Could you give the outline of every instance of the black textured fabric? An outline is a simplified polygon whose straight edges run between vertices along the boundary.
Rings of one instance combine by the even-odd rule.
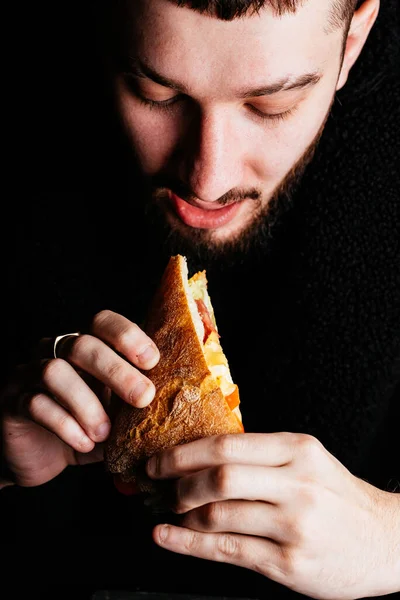
[[[209,286],[224,347],[241,394],[244,425],[247,431],[299,431],[313,434],[356,475],[383,489],[393,489],[400,478],[400,193],[400,156],[399,9],[396,0],[385,0],[375,27],[346,87],[339,93],[317,152],[296,193],[293,205],[278,222],[265,255],[251,254],[236,265],[222,265],[208,269]],[[3,315],[6,339],[2,379],[13,365],[26,360],[37,339],[83,328],[97,311],[108,307],[140,323],[166,259],[156,241],[144,236],[140,224],[135,222],[135,190],[130,197],[125,186],[123,157],[116,153],[116,141],[97,108],[79,122],[82,128],[77,139],[62,124],[64,146],[53,130],[45,133],[46,146],[27,168],[34,183],[32,193],[26,181],[15,181],[9,220],[3,220]],[[0,493],[0,516],[3,535],[18,544],[26,572],[40,563],[34,549],[37,538],[45,544],[40,560],[46,562],[46,585],[61,580],[68,587],[81,580],[86,586],[74,589],[74,597],[104,587],[262,598],[300,597],[254,573],[228,566],[172,555],[153,546],[149,531],[156,518],[143,510],[139,500],[118,495],[101,465],[68,470],[52,482],[36,489],[9,488]]]

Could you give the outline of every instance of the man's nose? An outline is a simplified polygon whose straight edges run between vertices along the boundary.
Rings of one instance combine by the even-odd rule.
[[[225,194],[243,183],[242,177],[243,163],[243,151],[228,115],[222,110],[201,115],[192,126],[187,138],[182,159],[180,177],[200,200],[208,202],[215,202]]]

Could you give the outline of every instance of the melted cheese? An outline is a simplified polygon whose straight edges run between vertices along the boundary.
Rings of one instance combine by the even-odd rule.
[[[211,373],[216,380],[224,396],[227,397],[235,391],[236,387],[232,379],[227,359],[222,349],[219,339],[214,313],[209,295],[207,289],[207,280],[204,272],[199,272],[188,281],[191,294],[194,301],[199,300],[203,301],[208,311],[216,330],[210,333],[203,347],[205,358]],[[232,411],[242,422],[242,417],[238,406]]]
[[[207,364],[213,376],[216,380],[224,396],[227,397],[231,395],[235,390],[236,386],[233,382],[226,357],[219,342],[218,336],[216,332],[212,332],[204,345],[204,352]],[[241,421],[242,419],[239,408],[237,407],[232,411],[236,414]]]

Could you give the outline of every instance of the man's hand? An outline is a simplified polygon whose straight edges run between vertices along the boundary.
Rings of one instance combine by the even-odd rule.
[[[58,346],[57,358],[51,358],[52,340],[42,340],[41,348],[48,348],[43,359],[18,367],[11,382],[1,395],[0,402],[2,449],[2,458],[10,475],[10,480],[22,486],[37,486],[50,480],[63,471],[66,466],[102,460],[102,443],[107,439],[111,427],[107,409],[112,392],[127,402],[139,408],[149,404],[154,397],[154,385],[137,369],[150,369],[159,361],[159,353],[154,344],[139,327],[124,317],[110,311],[103,311],[95,317],[89,334],[68,338]],[[7,480],[2,480],[0,487],[7,485]]]
[[[182,517],[181,527],[158,524],[153,533],[155,542],[168,550],[209,560],[227,562],[256,571],[296,591],[315,598],[332,599],[350,599],[387,594],[400,590],[400,499],[398,495],[386,493],[355,477],[341,464],[313,437],[300,434],[279,433],[231,435],[208,438],[167,450],[150,460],[147,467],[149,476],[158,479],[173,479],[171,508]]]

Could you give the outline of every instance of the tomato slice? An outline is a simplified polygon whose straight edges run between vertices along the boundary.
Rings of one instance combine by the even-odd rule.
[[[239,395],[238,388],[236,385],[235,388],[233,392],[228,396],[226,396],[226,402],[227,400],[229,406],[232,411],[240,404],[240,400]]]
[[[201,318],[203,322],[204,328],[204,336],[203,343],[205,343],[211,332],[215,332],[219,338],[220,337],[214,325],[209,312],[203,300],[199,299],[196,302],[198,311]]]
[[[123,482],[117,474],[114,478],[114,484],[117,490],[121,493],[127,496],[135,495],[139,493],[139,491],[135,483],[131,482]]]

